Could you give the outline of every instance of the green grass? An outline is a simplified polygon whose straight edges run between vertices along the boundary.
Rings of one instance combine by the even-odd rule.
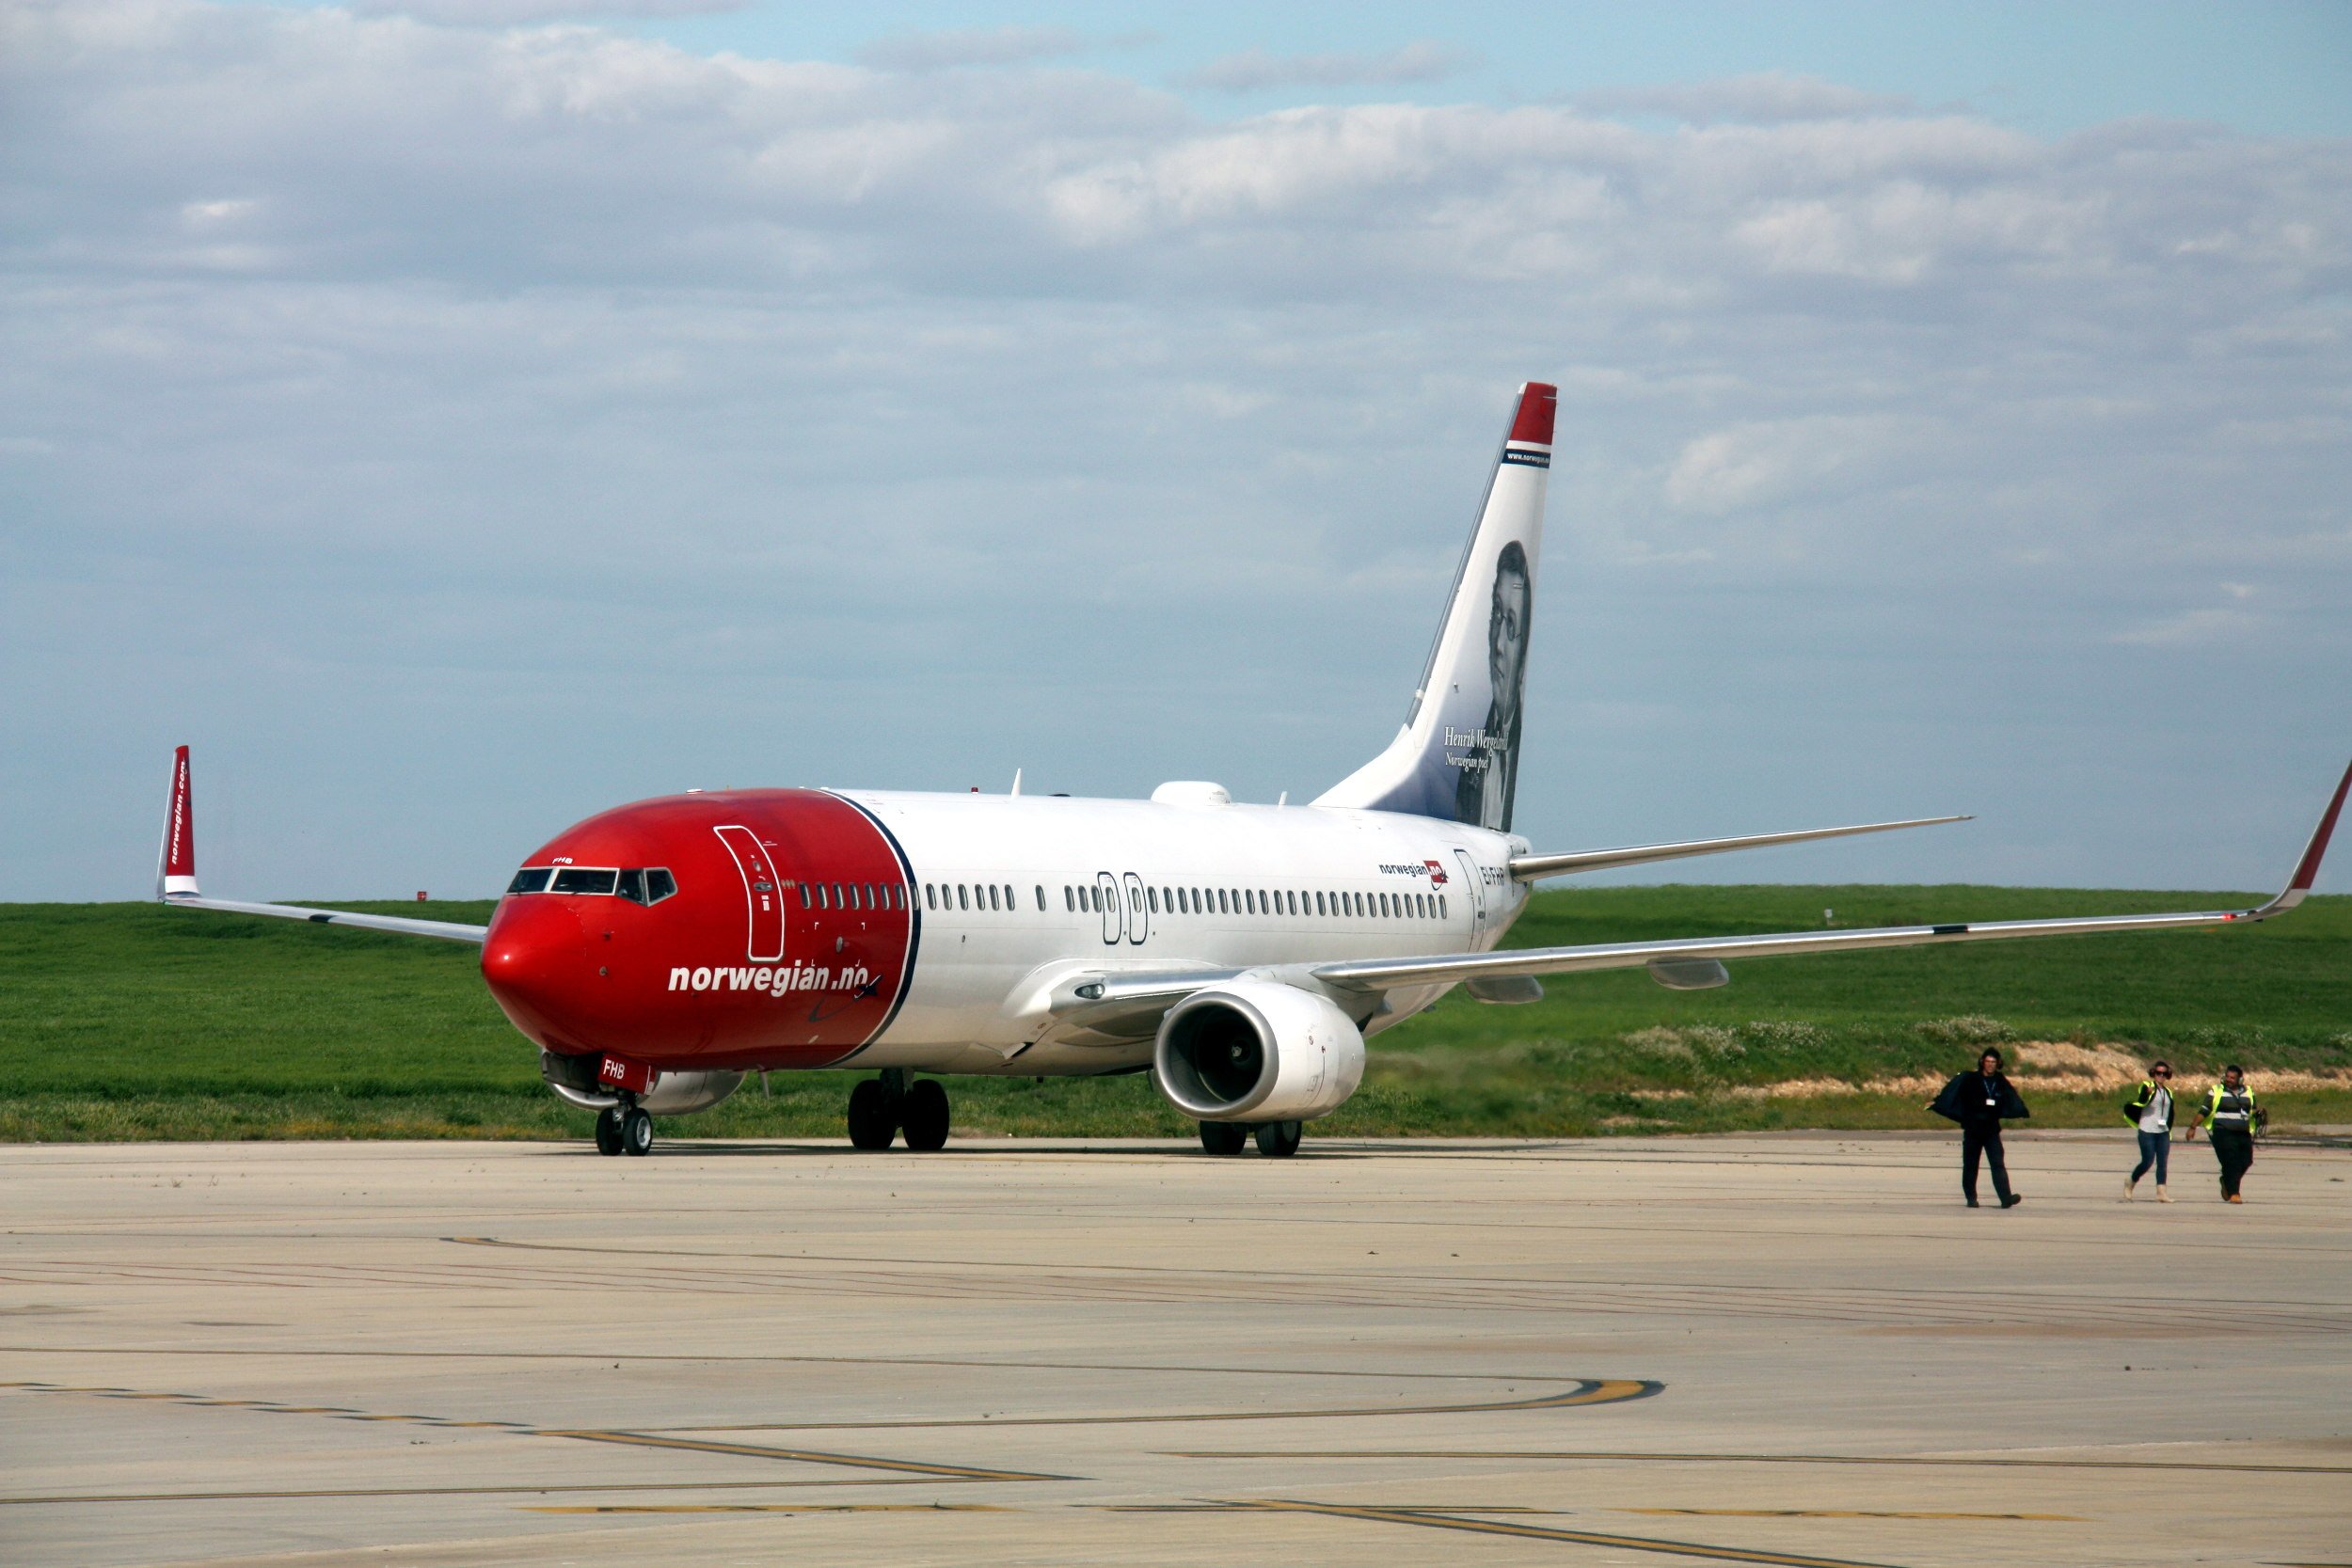
[[[1329,1133],[1516,1133],[1932,1126],[1914,1096],[1864,1093],[1757,1099],[1761,1085],[1797,1080],[1871,1081],[1951,1072],[1972,1056],[1975,1037],[2114,1043],[2168,1055],[2192,1079],[2232,1059],[2256,1069],[2326,1070],[2352,1068],[2352,898],[2328,897],[2260,928],[2044,941],[1748,962],[1718,991],[1668,993],[1638,971],[1555,979],[1540,1005],[1484,1006],[1458,996],[1375,1040],[1364,1091],[1321,1127]],[[471,947],[270,920],[170,911],[151,905],[0,905],[0,1069],[12,1091],[0,1110],[0,1140],[226,1137],[541,1137],[582,1134],[588,1117],[557,1101],[538,1081],[534,1050],[505,1022],[480,982]],[[1826,906],[1847,926],[2243,905],[2246,895],[1957,887],[1680,886],[1564,891],[1540,895],[1511,939],[1523,945],[1817,927]],[[957,1080],[958,1126],[1013,1134],[1183,1134],[1189,1132],[1139,1076],[1090,1081]],[[754,1086],[672,1132],[718,1136],[838,1135],[850,1073],[775,1075],[771,1099]],[[2121,1126],[2108,1095],[2035,1094],[2036,1124]],[[2352,1090],[2324,1089],[2275,1097],[2280,1120],[2352,1122]],[[479,923],[487,902],[345,906]]]

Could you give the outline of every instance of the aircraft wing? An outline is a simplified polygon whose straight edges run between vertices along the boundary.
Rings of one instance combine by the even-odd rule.
[[[1531,881],[1578,873],[1758,847],[1972,820],[1970,815],[1943,816],[1608,849],[1513,857],[1508,863],[1511,877],[1518,881]]]
[[[2307,896],[2352,784],[2352,766],[2340,781],[2287,885],[2274,899],[2250,910],[1968,923],[1661,941],[1498,951],[1477,954],[1337,961],[1313,966],[1310,972],[1317,981],[1351,989],[1381,990],[1399,987],[1766,957],[1854,951],[1919,945],[2257,923],[2291,910]]]
[[[481,944],[485,939],[487,927],[274,904],[206,898],[199,892],[195,870],[189,748],[183,744],[176,749],[169,804],[158,863],[157,895],[167,907],[276,917]]]

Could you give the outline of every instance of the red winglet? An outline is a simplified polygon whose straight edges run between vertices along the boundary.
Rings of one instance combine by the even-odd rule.
[[[2288,886],[2289,892],[2306,892],[2312,887],[2334,829],[2352,785],[2352,766],[2348,766]]]
[[[1549,384],[1530,383],[1524,385],[1513,425],[1508,438],[1511,442],[1550,446],[1553,440],[1556,408],[1557,388]]]
[[[192,793],[189,746],[176,747],[167,818],[159,860],[157,895],[198,894],[192,822]]]

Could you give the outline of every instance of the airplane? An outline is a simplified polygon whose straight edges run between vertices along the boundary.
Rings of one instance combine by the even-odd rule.
[[[557,1096],[595,1114],[600,1153],[648,1154],[655,1117],[691,1114],[721,1103],[753,1072],[864,1067],[846,1107],[849,1141],[859,1149],[940,1149],[951,1130],[947,1075],[1095,1076],[1145,1071],[1214,1154],[1294,1155],[1306,1124],[1343,1105],[1362,1081],[1368,1039],[1426,1009],[1455,986],[1486,1004],[1537,1001],[1543,976],[1642,967],[1662,987],[1695,990],[1728,981],[1727,959],[2253,923],[2294,910],[2310,890],[2352,781],[2348,766],[2282,893],[2256,909],[1847,929],[1518,949],[1499,946],[1538,881],[1582,872],[1967,820],[1942,816],[1566,853],[1540,851],[1512,830],[1529,636],[1556,405],[1552,385],[1522,385],[1405,723],[1383,751],[1306,805],[1241,803],[1209,781],[1167,782],[1142,800],[997,795],[787,788],[691,792],[621,805],[566,828],[524,858],[485,927],[206,897],[196,881],[189,748],[177,748],[156,893],[174,909],[286,918],[478,944],[485,985],[515,1028],[539,1047],[542,1077]]]

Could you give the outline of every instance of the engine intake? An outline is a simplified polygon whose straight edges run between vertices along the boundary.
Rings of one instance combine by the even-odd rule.
[[[1194,993],[1169,1009],[1160,1026],[1154,1051],[1155,1082],[1175,1107],[1198,1119],[1232,1122],[1304,1120],[1325,1116],[1345,1101],[1360,1083],[1365,1064],[1364,1043],[1359,1029],[1327,998],[1276,981],[1242,980]]]

